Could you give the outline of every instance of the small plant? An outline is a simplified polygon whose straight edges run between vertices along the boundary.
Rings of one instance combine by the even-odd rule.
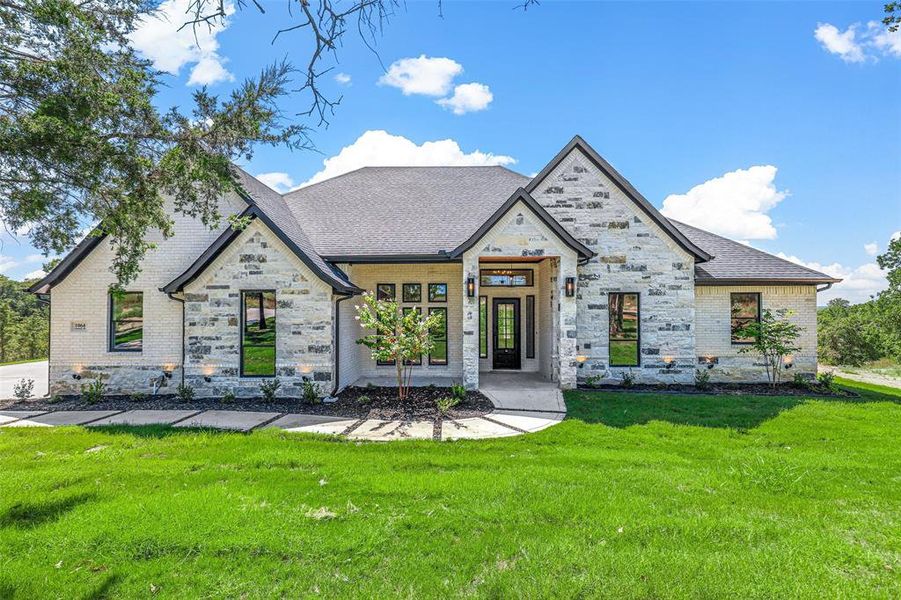
[[[145,400],[146,398],[146,394],[141,392],[134,392],[129,395],[129,397],[130,401],[135,402],[141,402]]]
[[[277,392],[281,387],[281,383],[278,378],[273,378],[275,379],[265,381],[260,384],[260,392],[266,401],[271,402],[275,400]]]
[[[222,399],[222,403],[235,403],[236,399],[235,393],[230,389],[223,394]]]
[[[183,402],[191,402],[194,398],[195,394],[195,390],[191,385],[184,383],[180,383],[176,389],[176,395],[179,400]]]
[[[465,400],[467,395],[465,387],[461,384],[453,384],[450,389],[452,397],[456,399],[461,402]]]
[[[369,383],[368,381],[365,387],[368,390],[375,390],[377,387],[374,383],[370,381]]]
[[[101,400],[106,387],[102,379],[98,378],[88,383],[81,385],[81,391],[82,399],[89,404],[93,404]]]
[[[47,401],[51,404],[57,404],[62,401],[62,397],[61,396],[57,394],[53,394]]]
[[[631,370],[626,372],[622,373],[622,381],[621,385],[628,388],[633,386],[635,379],[635,377]]]
[[[318,404],[320,401],[320,396],[317,384],[312,381],[306,380],[302,384],[302,395],[303,401],[309,404]]]
[[[436,406],[439,412],[442,416],[446,416],[450,410],[459,404],[460,402],[459,398],[452,396],[450,397],[443,397],[436,400]]]
[[[832,390],[834,385],[834,374],[830,372],[822,372],[817,375],[817,381],[820,385],[829,390]]]
[[[703,390],[707,390],[711,387],[709,370],[705,369],[696,369],[695,376],[695,385],[697,389]]]
[[[33,379],[26,379],[22,378],[14,386],[13,393],[16,398],[20,400],[26,400],[32,397],[35,383]]]
[[[361,405],[362,406],[366,406],[370,404],[371,404],[371,398],[367,395],[362,395],[357,398],[357,403]]]
[[[792,386],[799,389],[807,389],[809,386],[809,382],[805,375],[801,373],[795,373],[792,379]]]
[[[595,375],[588,376],[585,381],[587,386],[593,388],[599,387],[602,377],[600,374],[593,374]]]

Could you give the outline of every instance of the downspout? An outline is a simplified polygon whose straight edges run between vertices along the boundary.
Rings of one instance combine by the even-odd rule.
[[[174,292],[168,292],[167,295],[170,299],[180,303],[182,307],[181,336],[181,344],[182,348],[181,353],[181,383],[183,387],[185,383],[185,341],[184,337],[185,333],[185,306],[184,299],[180,299],[174,296]]]
[[[340,381],[340,309],[339,304],[343,301],[352,298],[353,294],[340,296],[335,302],[335,317],[334,351],[334,367],[335,379],[331,395],[333,396],[338,392]]]

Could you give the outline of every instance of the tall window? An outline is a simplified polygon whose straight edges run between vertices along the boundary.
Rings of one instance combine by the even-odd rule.
[[[429,365],[448,365],[447,313],[447,309],[443,307],[430,307],[429,314],[441,313],[442,317],[439,324],[432,329],[431,334],[431,339],[435,343],[429,356]]]
[[[137,352],[142,351],[143,333],[143,292],[110,292],[110,325],[109,330],[110,334],[109,345],[110,351]]]
[[[639,297],[637,293],[609,293],[609,360],[610,366],[639,366],[640,327],[639,314]]]
[[[485,296],[479,296],[479,352],[480,358],[488,358],[488,298]]]
[[[273,377],[276,373],[276,300],[275,291],[241,291],[242,316],[241,321],[241,375],[245,377]]]
[[[535,358],[535,295],[527,295],[525,306],[525,325],[526,329],[525,338],[526,358]]]
[[[759,293],[751,293],[743,292],[730,294],[731,318],[731,342],[734,344],[748,344],[754,342],[753,338],[741,337],[736,333],[750,323],[755,322],[759,322],[760,318],[761,305]]]
[[[422,315],[422,309],[419,307],[404,307],[403,310],[403,315],[405,316],[412,312],[416,313],[418,315]],[[405,360],[404,363],[406,365],[411,365],[418,366],[422,364],[422,358],[419,354],[415,359],[411,360]]]

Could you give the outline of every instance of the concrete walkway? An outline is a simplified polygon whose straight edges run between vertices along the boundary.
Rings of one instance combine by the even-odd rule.
[[[206,428],[246,432],[257,429],[274,427],[288,431],[340,435],[356,440],[387,441],[406,439],[434,439],[434,424],[430,421],[388,421],[305,414],[223,410],[194,411],[190,410],[72,411],[19,411],[1,410],[0,415],[0,428],[47,427],[68,425],[97,426],[120,425],[169,425],[179,428]],[[562,421],[564,413],[536,412],[498,409],[484,416],[443,421],[441,440],[466,439],[482,439],[513,436],[539,431]]]
[[[34,362],[0,366],[0,399],[14,398],[14,386],[22,379],[30,379],[34,381],[33,397],[45,397],[48,393],[48,362],[46,360]]]
[[[493,402],[495,407],[501,409],[556,413],[565,413],[566,409],[562,393],[557,384],[546,380],[539,373],[509,372],[488,372],[480,374],[479,378],[480,382],[479,391]]]

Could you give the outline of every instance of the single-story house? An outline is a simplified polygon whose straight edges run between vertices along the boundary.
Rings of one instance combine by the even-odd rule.
[[[184,380],[200,396],[214,396],[230,389],[240,396],[258,395],[261,382],[278,376],[286,393],[295,393],[305,380],[315,381],[326,395],[362,379],[393,375],[394,367],[371,360],[368,349],[356,343],[362,333],[353,308],[364,290],[395,300],[402,309],[442,313],[445,326],[435,332],[436,348],[416,363],[413,377],[455,380],[475,390],[483,373],[502,369],[536,373],[566,389],[585,381],[618,380],[627,372],[639,383],[693,383],[697,368],[708,368],[712,380],[748,382],[766,379],[760,359],[740,351],[748,341],[734,334],[741,324],[759,318],[763,309],[787,309],[803,330],[799,351],[790,361],[794,371],[813,376],[817,362],[816,331],[817,292],[837,279],[666,217],[578,135],[531,179],[502,167],[367,167],[281,195],[237,168],[240,191],[221,198],[220,213],[249,217],[249,226],[211,231],[193,218],[175,214],[175,236],[150,234],[157,246],[144,257],[140,274],[123,295],[110,294],[112,247],[101,237],[88,237],[32,289],[51,301],[50,387],[53,393],[74,393],[90,378],[104,377],[109,393],[148,393]]]

